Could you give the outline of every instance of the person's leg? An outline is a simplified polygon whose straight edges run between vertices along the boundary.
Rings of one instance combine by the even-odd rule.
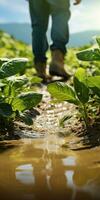
[[[64,58],[66,51],[66,44],[68,43],[69,39],[69,32],[68,23],[70,16],[70,12],[69,7],[70,9],[69,0],[57,0],[59,1],[54,0],[54,3],[52,0],[48,0],[50,3],[51,1],[51,10],[52,22],[52,26],[51,35],[53,43],[51,46],[52,60],[50,66],[50,74],[53,75],[61,76],[67,78],[65,79],[69,78],[69,74],[67,73],[66,72],[64,68]]]
[[[45,55],[48,48],[47,38],[46,37],[46,33],[48,25],[49,13],[49,6],[47,2],[45,1],[47,0],[29,0],[29,7],[31,20],[32,28],[32,43],[33,53],[35,57],[35,62],[45,62],[46,60],[46,55]]]
[[[52,27],[51,36],[53,43],[51,46],[51,50],[59,49],[60,50],[65,54],[66,52],[66,44],[68,43],[69,39],[69,30],[68,23],[70,16],[70,5],[69,0],[54,0],[55,4],[52,4],[51,2],[51,7],[52,23]],[[52,2],[52,0],[47,0],[50,1]]]

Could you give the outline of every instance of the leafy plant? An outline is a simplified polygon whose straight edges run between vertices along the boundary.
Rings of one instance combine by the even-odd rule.
[[[83,68],[79,68],[76,72],[74,78],[74,87],[76,95],[79,100],[79,108],[82,114],[82,116],[84,120],[86,126],[88,129],[88,118],[87,107],[86,109],[87,105],[87,104],[89,100],[89,89],[87,83],[87,76],[86,72]]]
[[[98,46],[99,47],[95,47],[91,49],[92,48],[85,50],[84,50],[80,52],[79,52],[76,54],[78,59],[84,61],[100,61],[100,37],[97,37],[96,39]]]
[[[91,88],[95,93],[97,96],[100,92],[100,86],[99,84],[100,80],[100,76],[96,77],[95,76],[95,84],[93,84],[94,80],[91,79],[94,77],[88,77],[86,72],[85,69],[81,68],[79,68],[76,72],[74,76],[74,81],[73,79],[74,85],[73,83],[74,87],[73,88],[70,86],[64,83],[58,82],[52,83],[48,85],[48,90],[50,94],[58,100],[61,101],[66,101],[70,103],[72,103],[78,106],[78,109],[85,123],[85,125],[88,131],[89,123],[88,109],[88,104],[90,96],[89,93]]]
[[[88,77],[87,81],[88,87],[92,90],[94,94],[98,96],[100,99],[100,76],[91,76],[89,77]]]
[[[96,99],[97,102],[99,102],[99,106],[100,108],[100,36],[99,36],[97,37],[96,38],[96,42],[95,46],[94,44],[92,48],[84,50],[85,51],[81,51],[76,54],[78,59],[82,61],[86,61],[90,62],[91,67],[93,68],[92,71],[92,76],[88,77],[87,82],[89,88],[90,88],[94,95],[96,95],[99,99]]]
[[[15,59],[11,59],[6,62],[3,63],[0,69],[0,79],[2,79],[15,75],[19,73],[26,68],[26,64],[28,61],[28,59],[26,58],[13,58]]]
[[[89,71],[89,68],[93,76],[94,75],[100,75],[100,62],[99,64],[100,58],[100,36],[99,36],[97,37],[96,38],[96,44],[94,45],[90,48],[84,50],[77,53],[76,54],[77,58],[82,61],[83,61],[83,67],[87,64],[85,63],[89,63],[88,68]]]
[[[30,86],[29,88],[30,83],[27,77],[25,76],[20,76],[16,75],[19,74],[22,69],[24,70],[28,61],[28,59],[24,58],[17,58],[13,59],[9,59],[9,60],[4,59],[0,69],[0,121],[3,123],[0,123],[0,126],[4,125],[4,123],[7,128],[9,124],[9,123],[16,119],[20,119],[22,120],[29,125],[33,124],[32,123],[32,120],[27,114],[25,111],[34,107],[39,104],[42,98],[42,95],[37,93],[35,93],[32,91],[30,91]]]

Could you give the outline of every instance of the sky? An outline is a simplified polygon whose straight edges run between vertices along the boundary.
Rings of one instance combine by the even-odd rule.
[[[82,0],[81,4],[77,6],[73,6],[72,3],[73,5],[74,0],[71,0],[71,13],[72,13],[70,21],[70,30],[73,34],[73,32],[78,32],[88,30],[100,30],[100,0]],[[30,22],[29,12],[28,7],[28,2],[24,0],[0,0],[0,23],[4,23],[19,22]]]

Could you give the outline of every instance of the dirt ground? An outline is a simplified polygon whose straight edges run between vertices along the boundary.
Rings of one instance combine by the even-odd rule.
[[[72,132],[73,130],[73,126],[74,128],[76,124],[77,125],[76,113],[76,109],[73,105],[66,102],[58,103],[54,104],[53,101],[53,99],[51,99],[50,94],[47,92],[46,87],[47,86],[42,86],[39,92],[43,94],[43,98],[42,101],[36,109],[33,109],[29,112],[33,118],[33,125],[30,127],[29,127],[18,122],[19,126],[19,128],[23,130],[24,132],[24,128],[30,130],[32,130],[32,132],[36,132],[42,135],[47,134],[57,134],[62,136],[66,136]],[[61,126],[60,123],[61,119],[65,116],[68,116],[69,119]]]
[[[98,146],[100,146],[100,120],[93,125],[89,128],[88,133],[84,127],[84,123],[80,120],[77,108],[73,105],[66,102],[58,103],[54,104],[53,100],[47,90],[47,86],[42,84],[38,88],[38,92],[43,94],[43,98],[41,103],[40,103],[36,109],[32,109],[28,111],[28,114],[32,116],[33,121],[33,125],[31,126],[25,125],[23,122],[17,121],[14,124],[14,132],[12,127],[10,127],[10,132],[2,135],[1,133],[1,137],[0,140],[10,140],[24,138],[36,138],[45,137],[45,135],[51,134],[56,135],[59,137],[63,137],[65,141],[63,147],[68,148],[66,147],[76,150],[90,148]],[[67,120],[65,120],[63,124],[62,122],[62,118],[67,118]]]
[[[65,139],[65,144],[63,145],[65,148],[70,146],[70,148],[75,150],[95,147],[100,145],[100,122],[94,126],[90,127],[88,135],[84,127],[84,125],[82,121],[78,119],[78,113],[77,108],[73,105],[66,102],[58,103],[54,104],[52,99],[51,99],[50,95],[47,91],[46,86],[42,85],[40,89],[39,88],[39,92],[43,94],[43,98],[42,101],[36,109],[29,110],[29,115],[30,113],[33,118],[33,125],[30,127],[25,125],[25,124],[17,122],[16,123],[17,131],[16,129],[15,134],[19,135],[20,138],[38,138],[43,137],[47,134],[55,134],[59,136],[60,137],[64,137]],[[67,120],[63,123],[61,123],[61,119],[65,116],[67,116]]]

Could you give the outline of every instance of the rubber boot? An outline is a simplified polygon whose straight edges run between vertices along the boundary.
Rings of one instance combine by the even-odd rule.
[[[70,77],[70,75],[65,71],[64,66],[64,54],[59,50],[54,50],[51,52],[52,62],[51,60],[49,71],[50,75],[55,76],[59,76],[64,78],[65,79],[69,79]]]

